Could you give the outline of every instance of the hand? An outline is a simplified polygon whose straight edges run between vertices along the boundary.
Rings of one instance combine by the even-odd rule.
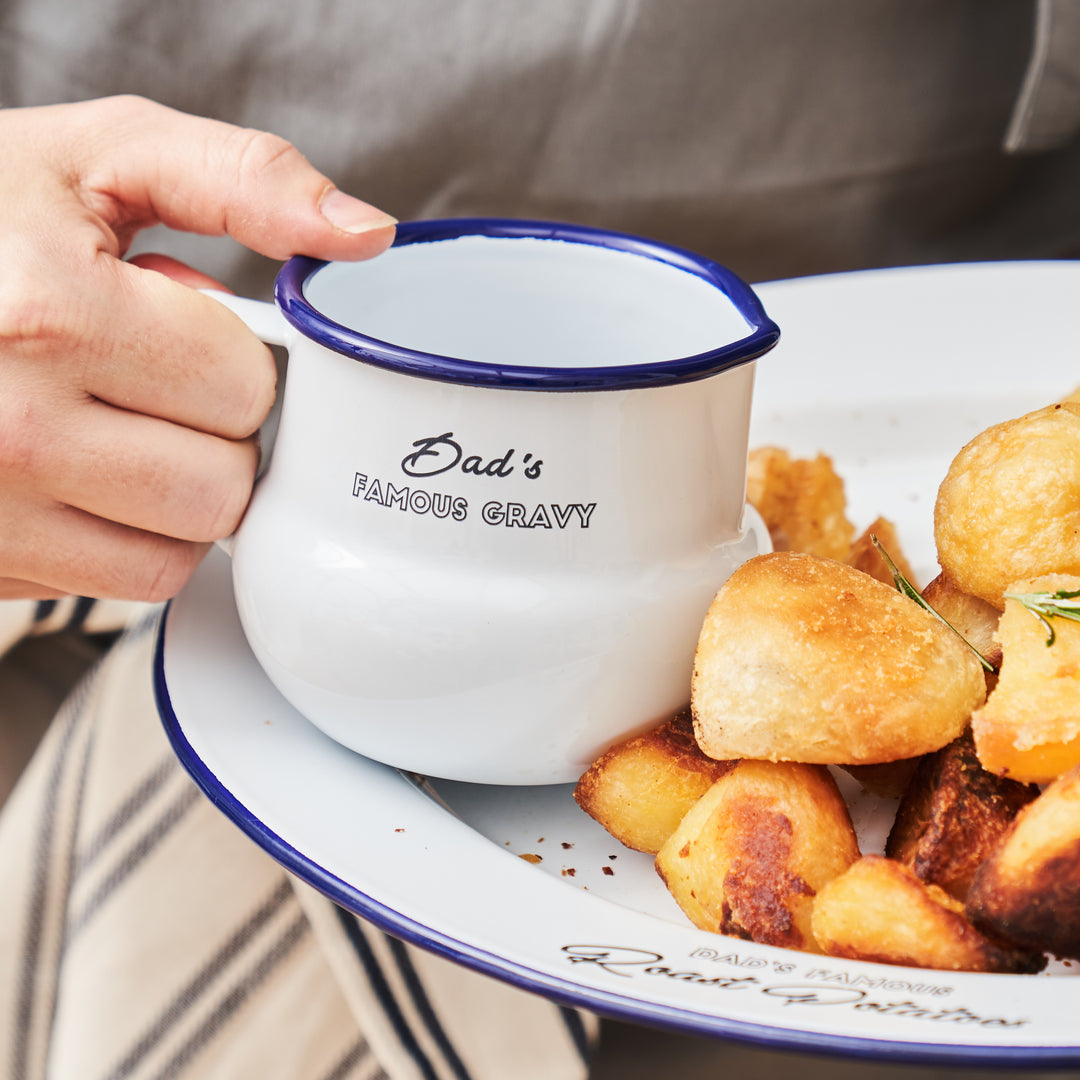
[[[121,259],[135,233],[154,223],[210,235],[226,233],[264,255],[281,260],[297,252],[335,260],[376,256],[393,241],[393,218],[339,192],[290,145],[274,136],[186,115],[138,98],[114,98],[69,105],[0,111],[0,252],[0,597],[51,598],[68,593],[160,601],[180,589],[212,541],[233,532],[248,501],[257,462],[257,430],[273,402],[276,374],[271,354],[232,313],[188,286],[215,283],[173,262],[146,257],[129,264]]]

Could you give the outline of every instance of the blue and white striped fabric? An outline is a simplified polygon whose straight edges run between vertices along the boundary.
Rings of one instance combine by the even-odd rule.
[[[24,635],[78,624],[105,632],[130,613],[137,618],[72,693],[0,813],[0,1076],[14,1080],[160,1080],[168,1078],[291,1080],[571,1080],[585,1077],[597,1022],[387,937],[296,880],[239,832],[197,789],[173,756],[157,717],[150,683],[155,611],[72,601],[0,605],[0,647]]]

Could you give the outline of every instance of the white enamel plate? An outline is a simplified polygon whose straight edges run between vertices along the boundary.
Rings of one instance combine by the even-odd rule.
[[[161,715],[178,754],[196,781],[229,818],[296,875],[391,933],[513,984],[607,1015],[682,1031],[790,1048],[911,1061],[1044,1067],[1079,1066],[1080,966],[1057,964],[1040,976],[958,974],[849,962],[760,946],[690,927],[655,875],[650,857],[624,849],[575,807],[570,788],[497,788],[437,782],[429,789],[338,746],[310,725],[275,692],[247,648],[232,601],[228,559],[215,550],[162,618],[156,676]],[[1080,385],[1076,297],[1080,294],[1080,263],[1017,263],[875,271],[761,285],[758,293],[783,332],[779,346],[759,362],[753,444],[778,444],[798,454],[829,453],[847,483],[850,515],[860,530],[879,514],[892,518],[922,584],[933,576],[932,510],[938,483],[959,447],[985,426],[1049,403]],[[887,824],[885,807],[862,805],[856,823],[871,846]]]

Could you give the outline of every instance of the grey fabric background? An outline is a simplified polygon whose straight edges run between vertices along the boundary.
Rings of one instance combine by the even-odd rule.
[[[1032,0],[552,0],[528,4],[494,0],[351,0],[306,0],[288,5],[221,0],[1,0],[0,5],[0,100],[9,105],[57,102],[121,92],[140,93],[185,110],[275,131],[291,140],[341,186],[402,218],[493,213],[566,219],[632,230],[701,250],[755,280],[878,265],[1008,257],[1069,256],[1080,247],[1080,145],[1017,157],[1001,149],[1035,42]],[[179,254],[245,292],[265,293],[273,270],[225,243],[149,235],[139,245]]]

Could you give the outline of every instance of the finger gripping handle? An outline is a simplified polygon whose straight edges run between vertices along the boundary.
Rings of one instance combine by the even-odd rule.
[[[276,306],[272,303],[236,296],[221,290],[205,289],[200,291],[217,301],[234,313],[262,340],[268,344],[282,346],[287,344],[288,324]]]
[[[239,317],[252,332],[267,344],[281,346],[287,346],[288,324],[275,304],[237,296],[221,290],[203,289],[202,292],[227,308]],[[235,533],[214,542],[218,547],[231,557],[234,549],[236,537]]]

